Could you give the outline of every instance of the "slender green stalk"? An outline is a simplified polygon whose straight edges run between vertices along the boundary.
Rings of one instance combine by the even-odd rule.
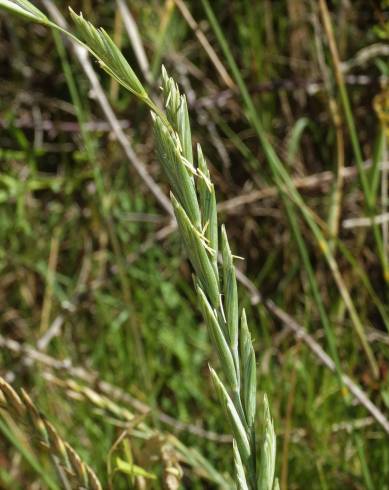
[[[313,268],[298,225],[295,215],[290,207],[294,206],[285,199],[284,203],[293,234],[297,244],[307,275],[312,295],[317,306],[320,319],[324,329],[330,352],[335,364],[339,382],[341,389],[343,386],[342,371],[336,344],[335,336],[325,309],[324,304],[319,289],[314,273]]]
[[[374,486],[369,468],[367,464],[366,457],[366,453],[364,443],[361,438],[359,434],[354,433],[355,446],[356,446],[361,466],[361,471],[367,490],[374,490]]]
[[[277,155],[269,141],[248,90],[222,31],[209,3],[208,0],[202,0],[203,5],[209,20],[239,88],[245,107],[248,119],[253,125],[256,131],[272,173],[274,181],[281,195],[285,194],[290,199],[296,203],[311,230],[326,260],[349,313],[352,323],[359,338],[363,349],[369,362],[373,375],[377,378],[379,372],[377,362],[370,346],[367,340],[365,331],[351,297],[341,275],[336,261],[325,237],[318,226],[312,218],[311,214],[300,194],[296,188],[288,172],[284,165]]]
[[[335,76],[338,86],[340,98],[348,129],[356,163],[358,168],[360,182],[365,199],[367,211],[370,217],[374,217],[375,207],[375,196],[373,186],[369,184],[366,172],[363,165],[363,158],[351,105],[343,75],[338,51],[328,8],[325,0],[319,0],[319,6],[324,26],[327,36],[335,72]],[[382,235],[380,233],[378,225],[373,221],[372,225],[374,238],[377,246],[377,251],[381,261],[385,280],[389,277],[389,273],[383,241]]]
[[[240,314],[238,302],[236,273],[226,231],[222,226],[220,233],[220,250],[222,258],[222,266],[220,275],[217,261],[219,253],[219,232],[215,191],[203,153],[199,144],[195,156],[193,152],[189,115],[185,96],[180,94],[177,84],[169,77],[164,69],[162,73],[162,91],[164,99],[164,110],[160,109],[151,99],[122,54],[105,31],[96,28],[81,15],[77,15],[71,10],[71,15],[76,25],[80,40],[99,61],[103,69],[144,103],[152,110],[153,122],[158,156],[172,189],[171,198],[181,237],[195,273],[194,280],[200,306],[221,365],[224,382],[212,368],[211,375],[223,406],[229,419],[235,442],[234,447],[237,486],[242,489],[261,490],[272,490],[279,487],[274,480],[276,448],[275,434],[266,397],[264,403],[264,434],[260,459],[257,454],[257,437],[255,423],[257,386],[255,356],[244,309]],[[26,0],[0,0],[0,5],[37,22],[54,27],[46,17]]]

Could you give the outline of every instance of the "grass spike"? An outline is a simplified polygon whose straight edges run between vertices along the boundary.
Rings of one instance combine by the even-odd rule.
[[[100,61],[103,69],[131,92],[141,99],[148,99],[146,91],[129,64],[121,52],[114,43],[108,34],[102,28],[98,29],[93,26],[90,22],[84,19],[81,12],[78,16],[70,7],[69,9],[72,19],[76,26],[79,35],[82,40]]]
[[[275,440],[270,415],[267,420],[263,462],[266,470],[261,480],[257,474],[255,443],[255,435],[248,426],[246,413],[254,413],[253,398],[242,403],[240,389],[239,368],[242,361],[239,357],[238,342],[239,337],[237,317],[239,310],[233,262],[225,230],[222,231],[222,253],[224,260],[224,283],[228,285],[222,302],[222,291],[216,259],[219,247],[216,202],[215,192],[201,148],[197,148],[198,169],[194,166],[190,123],[186,98],[180,93],[177,83],[162,68],[162,90],[166,110],[161,109],[153,102],[123,55],[106,32],[102,29],[98,29],[80,15],[70,10],[71,15],[79,33],[79,39],[45,18],[25,0],[0,0],[0,7],[4,7],[40,23],[45,23],[59,30],[88,49],[110,76],[138,98],[153,111],[153,123],[157,145],[157,153],[172,190],[171,198],[180,233],[189,259],[195,272],[195,283],[199,293],[199,302],[212,337],[228,384],[228,390],[212,368],[211,373],[223,405],[227,412],[239,457],[235,456],[236,464],[236,482],[244,488],[245,479],[250,490],[263,490],[259,482],[270,482],[274,477]],[[31,417],[33,427],[47,446],[52,448],[65,467],[72,468],[74,475],[84,478],[83,488],[99,490],[101,486],[91,469],[81,461],[58,436],[55,430],[37,410],[27,395],[20,399]],[[13,411],[24,412],[12,392],[0,384],[3,399],[7,402],[7,395],[13,399]],[[255,378],[247,373],[247,379],[253,394],[256,390]],[[247,366],[252,360],[253,350],[245,348],[241,351],[247,355]],[[246,344],[251,342],[248,331],[244,330],[242,343]]]

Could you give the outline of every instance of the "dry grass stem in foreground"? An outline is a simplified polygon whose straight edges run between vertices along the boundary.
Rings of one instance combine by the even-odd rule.
[[[22,389],[19,396],[15,390],[2,378],[0,378],[0,405],[32,439],[37,439],[39,442],[39,447],[44,449],[50,457],[57,472],[62,485],[65,490],[72,489],[102,490],[102,486],[94,472],[79,456],[68,443],[64,441],[53,426],[37,408],[27,393]]]

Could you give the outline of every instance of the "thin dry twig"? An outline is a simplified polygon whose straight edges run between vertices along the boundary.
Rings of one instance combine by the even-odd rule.
[[[304,79],[279,79],[260,83],[250,88],[250,93],[260,93],[273,92],[277,90],[282,90],[288,92],[294,92],[299,89],[306,91],[307,95],[313,96],[322,91],[324,86],[323,80],[319,79],[314,79],[310,80]],[[235,91],[226,89],[215,93],[198,98],[195,103],[195,108],[200,107],[208,108],[211,107],[224,107],[233,99],[235,99]],[[347,84],[353,86],[366,86],[371,85],[384,84],[388,82],[388,77],[384,75],[378,77],[371,77],[364,74],[356,75],[345,75],[344,79]]]
[[[23,116],[12,121],[12,127],[19,128],[33,128],[40,131],[57,132],[80,133],[81,129],[80,124],[74,121],[56,121],[48,119],[42,119],[39,121],[33,120],[32,118]],[[87,132],[108,132],[112,131],[111,125],[105,121],[96,121],[87,121],[83,123],[83,130]],[[126,129],[130,128],[130,122],[127,120],[118,120],[119,124],[122,129]],[[0,128],[7,128],[11,126],[11,122],[4,119],[0,119]]]
[[[91,385],[96,390],[111,398],[128,404],[142,414],[148,414],[152,411],[155,417],[161,422],[171,427],[178,432],[185,431],[202,438],[221,443],[227,443],[232,441],[230,436],[205,430],[198,426],[181,422],[161,411],[150,407],[123,390],[101,379],[98,373],[89,371],[81,367],[73,366],[69,360],[58,360],[28,345],[24,345],[12,339],[5,337],[0,334],[0,347],[5,348],[17,354],[25,356],[32,362],[36,362],[56,371],[65,372],[73,377]]]
[[[128,256],[127,260],[129,265],[135,262],[139,257],[145,253],[156,244],[156,242],[162,241],[164,240],[177,230],[177,225],[176,221],[171,221],[169,224],[163,227],[146,240],[143,244],[141,244],[137,251]]]
[[[272,300],[265,300],[263,303],[267,309],[287,327],[294,333],[297,339],[301,339],[310,349],[315,355],[315,356],[322,364],[335,373],[336,369],[335,363],[309,333],[289,315],[275,304]],[[355,398],[374,418],[381,426],[388,435],[389,433],[389,421],[384,414],[369,398],[365,393],[351,378],[344,374],[342,374],[342,380],[344,384]],[[254,285],[252,285],[257,295],[259,294]]]
[[[375,60],[379,56],[385,57],[389,57],[389,47],[387,44],[379,43],[375,43],[361,49],[349,60],[340,63],[342,71],[346,73],[356,67],[362,66],[371,60]]]
[[[148,59],[145,52],[140,34],[136,23],[127,4],[124,0],[117,0],[117,4],[123,19],[123,22],[128,35],[133,47],[135,55],[139,64],[140,69],[145,79],[148,83],[152,83],[152,76]]]
[[[188,8],[183,0],[174,0],[174,1],[188,25],[192,29],[200,43],[211,60],[223,81],[228,88],[233,89],[235,85],[217,54],[209,42],[203,31],[201,29],[199,25],[193,17]]]
[[[342,227],[346,229],[350,229],[360,227],[369,227],[375,225],[381,225],[385,224],[389,222],[389,213],[386,213],[372,217],[368,217],[350,218],[343,220]]]
[[[256,190],[230,199],[219,204],[218,210],[226,212],[230,211],[234,211],[238,208],[248,204],[251,204],[265,198],[274,197],[278,195],[278,189],[274,186]],[[293,182],[296,188],[301,189],[309,189],[333,182],[335,175],[333,171],[326,171],[307,176],[294,178]],[[353,166],[349,167],[344,167],[341,171],[341,176],[346,180],[350,180],[354,178],[358,175],[358,169]],[[365,171],[371,167],[371,161],[366,161],[364,165]],[[389,163],[385,162],[380,169],[382,169],[389,167]]]

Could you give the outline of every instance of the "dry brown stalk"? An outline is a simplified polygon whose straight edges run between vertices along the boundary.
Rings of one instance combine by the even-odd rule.
[[[218,211],[229,212],[235,212],[237,208],[254,203],[262,199],[273,197],[277,197],[278,193],[276,186],[271,186],[252,191],[246,194],[242,194],[220,203],[218,206]],[[333,182],[336,177],[335,173],[331,171],[325,171],[319,173],[293,179],[294,186],[299,189],[310,189],[318,187],[319,188],[325,185]],[[358,169],[353,166],[351,167],[345,167],[340,170],[341,177],[345,180],[350,180],[358,176]],[[364,169],[368,170],[371,166],[371,162],[367,161],[364,165]],[[383,168],[387,168],[387,163],[384,163]]]
[[[183,17],[195,34],[199,42],[211,60],[223,81],[228,88],[234,90],[235,85],[220,59],[213,48],[199,25],[193,17],[188,8],[183,0],[173,0],[180,11]]]
[[[51,458],[64,488],[69,489],[102,490],[102,486],[93,470],[84,462],[70,445],[62,439],[55,428],[37,408],[27,393],[22,389],[19,394],[4,379],[0,377],[0,407],[7,411],[10,416],[21,426],[28,429],[31,435],[38,438],[39,442],[39,447],[45,449]]]

